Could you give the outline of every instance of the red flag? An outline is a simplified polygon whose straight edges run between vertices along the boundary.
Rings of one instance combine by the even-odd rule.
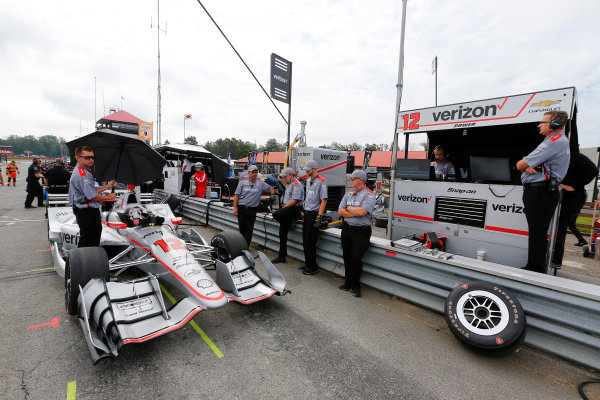
[[[184,114],[185,119],[192,119],[192,114]]]

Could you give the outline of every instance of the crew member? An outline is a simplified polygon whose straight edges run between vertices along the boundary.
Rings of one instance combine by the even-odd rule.
[[[453,164],[446,159],[448,155],[445,150],[441,145],[434,146],[433,154],[435,159],[432,163],[435,170],[435,176],[437,180],[445,180],[448,178],[455,178],[455,169]]]
[[[15,161],[13,159],[10,164],[6,166],[6,172],[8,180],[7,181],[7,186],[10,186],[11,179],[12,181],[12,186],[16,186],[16,180],[17,174],[20,174],[18,166],[17,166]]]
[[[325,213],[328,195],[327,191],[327,182],[322,176],[318,174],[317,166],[317,162],[311,159],[304,165],[307,172],[306,191],[306,197],[304,202],[303,231],[303,247],[305,259],[305,265],[302,269],[304,275],[312,275],[318,272],[318,268],[316,261],[316,248],[317,236],[319,231],[314,222]]]
[[[4,180],[3,178],[1,166],[0,167],[0,186],[4,186]]]
[[[274,195],[274,189],[266,183],[257,179],[258,173],[258,169],[254,164],[248,168],[249,173],[249,177],[239,182],[235,191],[233,209],[233,215],[237,216],[239,229],[246,240],[248,247],[250,246],[257,209],[260,203],[261,194],[269,192]]]
[[[339,289],[349,291],[355,297],[361,297],[360,284],[360,279],[362,272],[362,258],[369,246],[370,242],[372,219],[372,215],[375,205],[376,197],[372,191],[366,187],[367,176],[365,171],[361,170],[355,170],[351,176],[351,185],[353,189],[347,193],[343,197],[338,210],[339,215],[345,218],[342,224],[341,240],[345,270],[345,282]]]
[[[181,191],[184,195],[189,193],[190,185],[190,180],[192,176],[193,172],[192,171],[193,165],[192,163],[187,156],[185,156],[181,167],[182,174],[182,180]]]
[[[283,200],[284,206],[273,213],[273,218],[280,223],[279,232],[279,238],[280,244],[278,256],[271,261],[274,263],[285,263],[287,254],[287,241],[288,233],[294,221],[300,216],[301,210],[301,204],[304,197],[304,188],[294,176],[294,170],[291,168],[286,168],[280,173],[279,177],[284,179],[286,185],[286,189]]]
[[[56,159],[54,167],[50,168],[45,175],[44,180],[45,183],[48,188],[48,194],[64,194],[68,193],[68,186],[71,176],[71,175],[64,167],[64,160],[60,159]]]
[[[585,245],[587,242],[576,227],[576,221],[581,209],[585,205],[586,197],[585,185],[592,181],[598,174],[598,167],[591,160],[581,153],[573,153],[571,156],[569,167],[566,175],[559,186],[563,189],[561,202],[560,213],[558,221],[557,235],[555,239],[554,249],[552,257],[552,267],[557,269],[561,267],[564,253],[564,246],[567,226],[578,239],[578,245]]]
[[[199,162],[195,164],[196,173],[193,176],[195,184],[195,197],[205,198],[207,182],[207,176],[203,169],[203,163]]]
[[[36,208],[31,204],[36,196],[38,200],[38,207],[44,207],[43,198],[43,191],[39,179],[44,177],[40,169],[40,160],[38,157],[34,157],[31,164],[28,169],[28,175],[26,180],[27,184],[26,190],[27,194],[25,202],[25,208]]]
[[[100,194],[104,191],[116,186],[117,182],[113,180],[106,184],[95,188],[93,175],[90,170],[94,164],[95,157],[93,149],[87,146],[80,146],[75,149],[75,156],[77,163],[71,177],[68,194],[69,194],[69,202],[73,209],[80,232],[80,236],[78,247],[92,247],[99,246],[102,232],[101,216],[99,207],[101,202],[110,201],[114,200],[116,196],[115,192],[104,195]]]
[[[239,176],[239,181],[241,181],[244,179],[248,178],[249,174],[248,171],[248,164],[244,164],[242,168],[242,171]]]
[[[529,232],[528,241],[528,259],[525,269],[546,274],[547,233],[552,217],[560,197],[558,185],[567,173],[570,157],[569,143],[564,133],[564,128],[568,119],[566,111],[551,111],[545,113],[542,120],[538,125],[539,133],[546,138],[528,155],[516,163],[516,168],[522,172],[524,212],[527,220]]]

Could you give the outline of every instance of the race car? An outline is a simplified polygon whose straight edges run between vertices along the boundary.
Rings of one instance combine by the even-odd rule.
[[[262,278],[255,269],[255,259],[248,250],[245,239],[239,232],[227,231],[216,234],[209,244],[196,231],[177,233],[182,218],[174,215],[172,210],[174,197],[163,204],[143,204],[141,195],[134,190],[119,194],[111,209],[102,212],[103,227],[100,247],[77,248],[79,231],[72,209],[68,207],[48,207],[48,234],[56,272],[65,280],[65,302],[67,314],[77,315],[94,364],[105,358],[117,356],[122,345],[147,341],[182,327],[201,311],[222,307],[229,302],[249,304],[277,295],[286,295],[286,280],[261,251],[258,257],[269,278]],[[166,289],[161,282],[181,295],[173,306],[165,301]],[[61,204],[60,199],[53,198],[53,204]]]

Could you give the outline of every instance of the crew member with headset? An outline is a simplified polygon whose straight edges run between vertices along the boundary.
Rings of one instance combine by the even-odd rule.
[[[447,160],[448,155],[442,145],[435,146],[433,151],[433,155],[435,159],[431,164],[435,170],[435,178],[438,180],[444,180],[448,178],[455,178],[455,168],[453,164]]]
[[[87,247],[96,247],[100,245],[102,229],[101,216],[99,207],[101,202],[110,201],[116,199],[116,193],[110,193],[106,195],[99,194],[104,191],[116,186],[117,182],[113,180],[103,186],[95,187],[94,178],[90,170],[94,164],[95,158],[93,148],[86,146],[80,146],[75,149],[75,156],[77,163],[71,177],[68,194],[69,202],[73,209],[80,232],[80,238],[78,244],[78,248]]]
[[[312,275],[318,273],[318,268],[316,260],[316,245],[318,233],[318,228],[314,226],[316,220],[325,213],[328,195],[328,188],[326,180],[317,172],[318,163],[314,160],[310,160],[304,165],[307,172],[306,189],[306,197],[304,203],[303,230],[303,245],[305,260],[305,265],[302,269],[303,274],[308,275]]]
[[[50,168],[46,173],[44,179],[45,184],[48,188],[48,194],[64,194],[68,193],[68,186],[71,176],[71,175],[64,167],[64,160],[60,159],[56,159],[54,167]]]
[[[576,226],[576,221],[581,209],[584,205],[587,197],[585,186],[595,178],[598,174],[598,167],[588,157],[578,152],[571,154],[570,162],[567,173],[559,186],[563,189],[561,203],[557,232],[552,257],[552,267],[556,269],[561,268],[564,251],[564,246],[567,227],[571,229],[572,233],[578,238],[578,245],[581,246],[587,244],[584,238],[578,230]]]
[[[284,179],[286,186],[283,202],[284,206],[273,213],[273,218],[280,223],[279,232],[279,239],[280,243],[278,255],[271,263],[285,263],[287,254],[287,241],[288,233],[294,221],[300,216],[302,203],[304,196],[304,188],[294,175],[295,173],[294,169],[287,167],[280,173],[279,177]]]
[[[362,258],[370,244],[372,219],[372,215],[375,205],[376,197],[372,191],[366,187],[367,176],[365,171],[361,170],[355,170],[351,176],[351,184],[353,189],[344,195],[338,210],[339,215],[345,218],[342,224],[341,240],[345,270],[345,283],[339,287],[342,290],[349,291],[355,297],[361,297],[360,284],[360,279],[362,272]]]
[[[197,162],[195,165],[196,172],[193,177],[195,184],[195,197],[204,198],[206,192],[207,180],[207,176],[203,169],[203,165],[201,162]]]
[[[270,192],[271,194],[275,193],[274,189],[263,181],[257,179],[258,173],[258,169],[254,164],[248,168],[249,173],[249,177],[240,181],[235,191],[233,207],[233,215],[237,216],[239,229],[246,240],[248,246],[250,247],[257,210],[260,203],[261,194]]]
[[[545,113],[541,121],[538,125],[539,133],[546,138],[528,155],[516,163],[516,168],[522,172],[524,212],[527,220],[529,232],[528,241],[528,259],[525,269],[546,274],[547,232],[560,197],[559,184],[565,176],[569,167],[570,155],[569,142],[564,133],[564,128],[568,119],[567,113],[563,111],[550,111]]]
[[[25,208],[36,208],[31,204],[36,196],[38,200],[38,207],[44,207],[43,198],[43,192],[42,187],[40,184],[39,179],[44,177],[41,171],[40,166],[40,160],[38,157],[34,157],[31,164],[28,169],[28,175],[26,179],[27,185],[26,189],[27,193],[26,199],[24,204]]]

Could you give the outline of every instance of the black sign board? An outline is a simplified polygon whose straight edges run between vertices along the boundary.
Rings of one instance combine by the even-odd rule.
[[[292,62],[288,61],[281,57],[273,53],[271,55],[271,98],[290,104],[291,100],[291,88],[292,66]]]

